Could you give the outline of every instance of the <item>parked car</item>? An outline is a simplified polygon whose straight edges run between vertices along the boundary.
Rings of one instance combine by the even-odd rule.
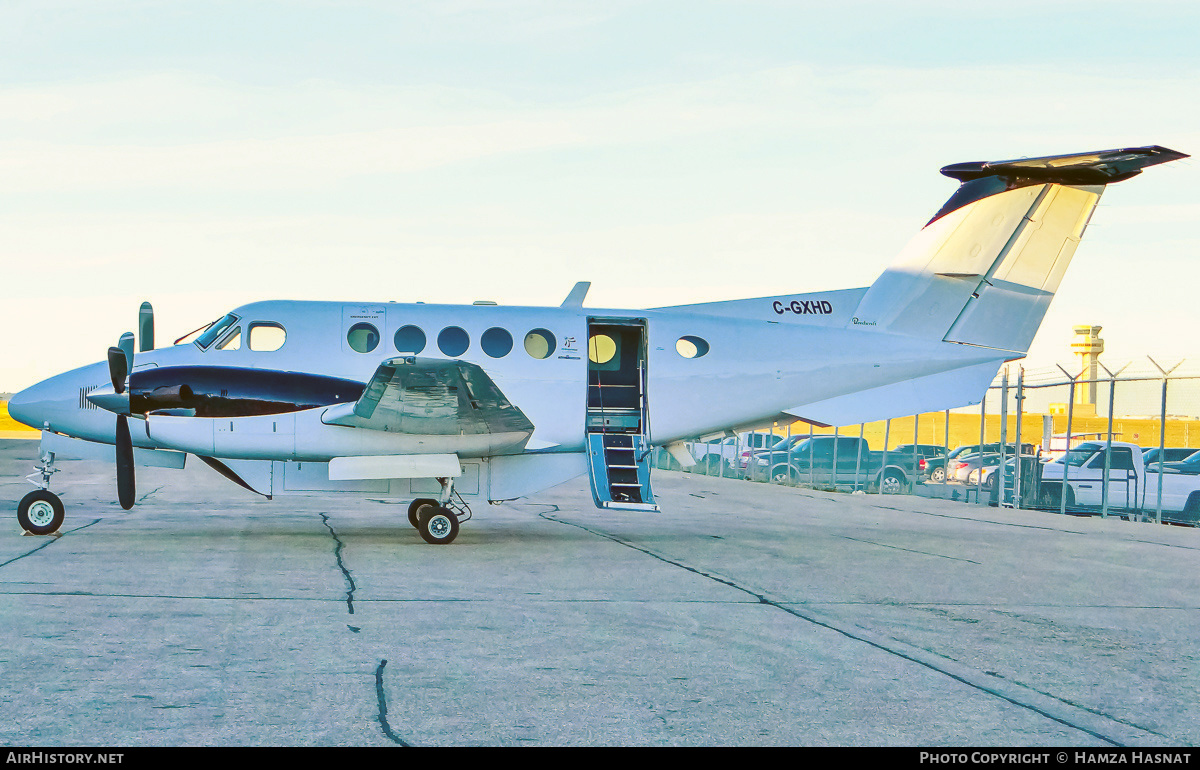
[[[947,479],[951,481],[964,484],[968,483],[971,473],[982,467],[999,464],[1000,456],[999,452],[978,452],[962,455],[948,466]]]
[[[1161,459],[1159,447],[1143,447],[1143,453],[1142,457],[1144,464],[1148,467],[1152,464],[1164,460],[1167,462],[1174,462],[1181,461],[1186,459],[1198,451],[1197,448],[1167,447],[1162,450],[1162,455]]]
[[[985,490],[990,491],[996,488],[1000,478],[999,454],[995,454],[993,458],[980,467],[976,467],[969,472],[966,481],[967,485],[980,485]],[[1015,455],[1007,455],[1004,464],[1004,474],[1006,481],[1006,488],[1011,488],[1016,460]],[[1021,456],[1025,461],[1037,462],[1038,455],[1026,454]]]
[[[956,448],[943,458],[931,457],[926,459],[923,470],[923,477],[934,483],[943,483],[948,477],[946,470],[948,463],[959,459],[965,455],[979,453],[981,446],[983,451],[988,452],[999,453],[1000,443],[978,445],[963,445]],[[1022,443],[1022,452],[1028,454],[1037,454],[1037,448],[1035,444]],[[1005,454],[1016,454],[1016,443],[1009,443],[1006,448]]]
[[[944,460],[947,453],[946,447],[934,444],[902,444],[888,451],[888,455],[897,454],[909,459],[915,458],[916,478],[920,479],[928,475],[925,470],[927,464],[932,460]]]
[[[818,486],[875,489],[883,493],[898,493],[909,487],[915,476],[915,465],[911,454],[905,455],[892,451],[887,453],[870,450],[867,440],[856,437],[822,435],[808,437],[792,442],[786,452],[781,449],[782,442],[768,451],[757,453],[753,459],[748,476],[751,480],[793,484],[808,483]]]
[[[749,432],[722,439],[715,439],[705,442],[694,442],[688,445],[697,464],[692,471],[710,475],[721,475],[741,477],[749,457],[754,451],[769,448],[781,440],[780,437],[769,432]]]
[[[1146,466],[1147,472],[1161,472],[1169,474],[1176,473],[1193,475],[1200,474],[1200,452],[1195,452],[1184,460],[1173,462],[1168,462],[1148,464]]]

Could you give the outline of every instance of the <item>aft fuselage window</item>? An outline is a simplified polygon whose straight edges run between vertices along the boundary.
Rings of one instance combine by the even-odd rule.
[[[438,334],[438,346],[442,353],[450,357],[456,357],[463,354],[469,348],[470,338],[466,331],[459,327],[452,326],[444,329]]]
[[[710,348],[708,343],[704,340],[698,337],[692,336],[684,336],[677,341],[676,348],[678,353],[685,358],[698,358],[703,356],[708,353]]]
[[[248,331],[248,346],[250,350],[258,352],[272,352],[281,348],[286,340],[286,333],[281,324],[270,322],[257,322],[250,324]]]
[[[505,356],[513,349],[513,338],[507,330],[497,327],[493,327],[484,332],[480,339],[480,344],[486,354],[494,358],[500,358]]]
[[[349,329],[347,336],[347,342],[354,351],[361,353],[367,353],[373,351],[379,344],[380,336],[376,327],[368,323],[356,323]]]

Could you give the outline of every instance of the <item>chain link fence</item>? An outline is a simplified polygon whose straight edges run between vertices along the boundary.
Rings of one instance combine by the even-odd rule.
[[[792,485],[834,491],[916,495],[1019,508],[1034,508],[1078,515],[1119,516],[1136,520],[1200,525],[1200,370],[1148,359],[1111,369],[1099,361],[1080,372],[1079,366],[1029,370],[1011,364],[1001,371],[979,406],[849,426],[817,427],[803,422],[777,423],[766,430],[698,439],[688,443],[697,465],[685,470],[669,453],[660,450],[655,464],[662,468],[755,482]]]

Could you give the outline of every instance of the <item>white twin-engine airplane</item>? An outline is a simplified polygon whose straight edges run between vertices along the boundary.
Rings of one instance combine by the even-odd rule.
[[[1155,146],[1019,160],[954,164],[941,170],[962,185],[870,287],[639,310],[584,309],[587,282],[578,284],[560,307],[275,301],[243,305],[170,347],[153,349],[152,312],[144,304],[137,359],[131,333],[101,362],[52,377],[17,394],[8,404],[11,416],[43,432],[34,490],[19,503],[18,522],[30,534],[53,534],[63,522],[63,504],[48,488],[56,457],[116,457],[118,499],[127,510],[135,503],[134,466],[182,467],[189,452],[248,490],[267,496],[332,490],[412,500],[408,519],[428,543],[451,543],[470,512],[466,500],[506,501],[588,474],[597,507],[657,511],[650,485],[650,449],[662,445],[685,465],[692,463],[683,439],[800,420],[819,425],[851,424],[978,403],[1002,363],[1025,356],[1104,188],[1185,154]]]

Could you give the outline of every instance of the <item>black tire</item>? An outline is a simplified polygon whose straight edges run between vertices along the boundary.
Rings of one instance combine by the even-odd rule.
[[[459,523],[456,515],[446,507],[439,507],[431,512],[422,510],[418,518],[418,530],[422,537],[428,544],[443,545],[451,543],[455,540],[459,531]]]
[[[1053,482],[1042,485],[1039,500],[1039,507],[1053,511],[1058,511],[1062,503],[1061,498],[1063,486],[1060,482]],[[1074,491],[1068,484],[1066,490],[1065,511],[1070,514],[1075,504]]]
[[[793,468],[786,465],[780,465],[772,468],[768,479],[771,483],[780,484],[796,485],[798,482],[798,472]]]
[[[419,529],[419,511],[424,506],[431,506],[435,508],[439,505],[436,500],[425,498],[418,498],[411,502],[408,511],[408,520],[413,527]]]
[[[946,479],[945,467],[939,467],[932,470],[929,477],[931,482],[936,483],[944,483]]]
[[[986,478],[982,485],[983,489],[990,492],[996,488],[996,475],[997,474],[993,473]]]
[[[59,529],[64,520],[64,507],[58,496],[44,489],[38,489],[26,495],[20,502],[18,506],[18,522],[23,529],[31,534],[38,535],[50,535]]]
[[[1185,523],[1200,526],[1200,492],[1192,492],[1189,497],[1184,507],[1181,518]]]

